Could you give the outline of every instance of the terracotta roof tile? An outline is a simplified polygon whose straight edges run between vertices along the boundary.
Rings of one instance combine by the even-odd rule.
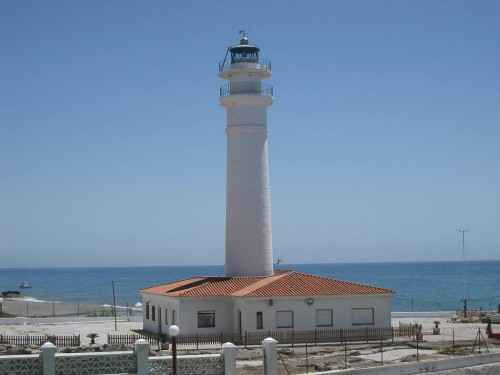
[[[142,289],[139,292],[174,297],[193,297],[197,298],[208,297],[286,297],[342,295],[353,294],[394,294],[395,292],[389,289],[366,285],[296,272],[288,271],[276,275],[268,276],[244,277],[197,277]]]

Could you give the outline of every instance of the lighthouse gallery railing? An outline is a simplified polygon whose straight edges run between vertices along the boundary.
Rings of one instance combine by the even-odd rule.
[[[236,61],[233,61],[233,64],[238,64],[231,67],[232,64],[229,58],[227,61],[226,59],[219,62],[219,72],[226,71],[232,68],[235,69],[246,69],[244,68],[261,69],[271,71],[271,61],[267,59],[250,59],[240,58]]]
[[[223,97],[231,95],[244,94],[255,94],[269,96],[273,96],[273,86],[269,84],[265,83],[255,82],[237,82],[223,85],[220,88],[220,97]]]

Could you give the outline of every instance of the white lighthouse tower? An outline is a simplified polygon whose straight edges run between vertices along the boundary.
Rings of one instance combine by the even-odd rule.
[[[235,276],[268,276],[273,274],[273,263],[271,217],[267,133],[267,107],[273,104],[273,89],[271,85],[262,82],[262,80],[271,76],[271,65],[270,61],[259,58],[259,48],[250,44],[245,36],[238,45],[229,48],[225,59],[219,64],[219,76],[230,81],[220,88],[220,104],[227,109],[227,173],[225,275],[230,277]]]

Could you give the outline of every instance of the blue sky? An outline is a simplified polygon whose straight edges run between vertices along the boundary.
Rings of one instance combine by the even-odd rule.
[[[272,60],[275,101],[268,115],[274,255],[289,263],[316,263],[435,260],[462,260],[462,241],[457,228],[470,228],[466,236],[467,259],[500,259],[500,44],[499,1],[321,1],[183,2],[122,0],[118,1],[2,1],[0,7],[0,267],[98,266],[224,264],[225,199],[225,111],[218,103],[218,87],[226,82],[218,78],[218,64],[229,46],[239,42],[238,29],[250,29],[249,40],[261,48],[261,56]]]

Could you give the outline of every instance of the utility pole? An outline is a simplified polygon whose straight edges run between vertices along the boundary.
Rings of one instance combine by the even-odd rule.
[[[466,273],[465,252],[465,233],[468,232],[468,227],[466,230],[460,229],[457,230],[461,233],[462,233],[463,263],[463,302],[464,308],[463,306],[464,312],[464,318],[468,317],[467,316],[467,311],[466,290]]]
[[[117,315],[116,306],[115,289],[115,285],[113,280],[112,282],[113,300],[113,309],[114,315],[115,331],[117,331]]]

